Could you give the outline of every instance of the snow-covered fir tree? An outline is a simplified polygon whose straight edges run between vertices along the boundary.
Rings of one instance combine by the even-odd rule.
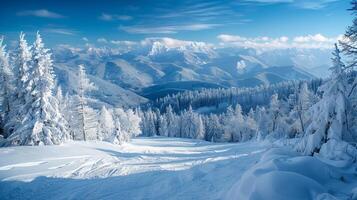
[[[93,137],[94,134],[96,138],[97,132],[96,128],[97,122],[96,117],[96,113],[93,109],[88,106],[87,102],[86,93],[96,88],[93,83],[91,83],[87,76],[83,65],[79,65],[77,77],[75,84],[75,89],[78,95],[74,95],[71,102],[73,111],[71,115],[72,115],[71,126],[75,131],[74,135],[76,139],[81,139],[85,140],[90,139],[87,137]]]
[[[189,109],[187,111],[183,112],[181,119],[181,137],[199,139],[203,139],[204,137],[204,129],[202,120],[201,116],[194,112],[193,113],[192,107],[189,107]]]
[[[142,134],[146,136],[154,136],[158,135],[157,130],[156,124],[157,124],[158,117],[155,112],[150,109],[144,112],[143,111],[142,118],[143,120],[141,124]]]
[[[126,110],[126,111],[121,108],[115,108],[114,111],[114,117],[115,131],[112,137],[111,138],[111,142],[119,144],[129,141],[131,138],[141,134],[140,123],[141,123],[141,119],[137,113],[136,113],[131,109]]]
[[[108,110],[105,106],[103,106],[100,111],[98,123],[99,124],[98,129],[98,140],[102,140],[109,141],[115,131],[115,123],[114,121],[112,112]]]
[[[297,92],[293,95],[294,97],[294,104],[292,110],[292,114],[297,115],[293,118],[298,118],[298,122],[299,126],[298,130],[297,130],[299,134],[303,134],[305,132],[306,126],[309,122],[307,121],[310,120],[309,109],[315,102],[316,99],[313,93],[309,90],[306,82],[303,82],[300,86]]]
[[[331,69],[332,72],[330,80],[320,87],[320,89],[323,93],[321,100],[312,107],[312,123],[306,128],[306,136],[297,148],[305,154],[307,155],[311,155],[315,153],[319,153],[324,156],[333,159],[356,159],[356,149],[348,144],[351,142],[355,142],[357,138],[355,134],[356,131],[351,129],[349,124],[349,111],[351,107],[348,95],[351,86],[348,82],[348,75],[345,70],[345,66],[341,59],[340,53],[341,53],[337,45],[335,45],[335,49],[333,53],[333,59],[332,57],[333,66]]]
[[[24,111],[24,116],[21,123],[11,135],[6,139],[8,144],[13,145],[39,145],[43,144],[48,145],[55,144],[59,144],[65,141],[69,138],[68,132],[64,118],[60,113],[58,100],[53,96],[54,84],[55,83],[51,55],[48,49],[45,48],[39,33],[36,33],[36,40],[33,46],[33,53],[32,55],[33,65],[31,69],[31,77],[27,77],[22,79],[24,82],[28,83],[25,92],[23,94],[26,98],[25,104],[20,108]]]
[[[25,39],[25,35],[21,31],[19,38],[18,45],[14,51],[13,62],[14,79],[13,84],[15,89],[13,94],[14,98],[10,105],[11,109],[9,112],[9,116],[6,122],[4,129],[8,135],[12,134],[21,124],[26,114],[26,110],[23,109],[23,106],[26,104],[30,89],[29,80],[31,76],[30,71],[32,67],[32,52],[30,47]]]
[[[0,135],[3,137],[7,137],[7,131],[3,130],[5,125],[9,119],[9,115],[11,110],[12,110],[12,102],[15,100],[13,94],[14,89],[13,84],[13,75],[12,70],[10,66],[9,59],[9,55],[6,50],[6,45],[3,44],[3,38],[1,38],[0,41],[0,107],[1,105],[0,112]]]

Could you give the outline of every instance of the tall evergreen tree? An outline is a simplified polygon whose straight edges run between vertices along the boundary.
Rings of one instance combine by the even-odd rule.
[[[31,47],[27,43],[25,39],[25,35],[21,31],[19,39],[18,45],[14,52],[14,69],[13,67],[14,75],[14,83],[13,81],[14,87],[13,94],[14,98],[12,102],[11,101],[12,107],[9,113],[9,119],[5,125],[5,130],[8,135],[12,134],[18,127],[22,122],[24,118],[26,110],[22,108],[26,103],[30,93],[29,92],[30,88],[31,88],[29,80],[31,76],[30,72],[32,63],[32,56]]]
[[[86,74],[84,67],[84,65],[79,65],[78,74],[78,78],[76,84],[76,88],[77,95],[74,97],[73,104],[75,112],[73,114],[75,121],[72,127],[76,129],[82,136],[82,140],[87,140],[87,137],[90,131],[93,127],[93,123],[89,123],[90,121],[94,123],[95,119],[94,113],[92,109],[88,107],[87,103],[86,94],[87,92],[92,90],[96,88],[95,87],[93,83],[91,83]]]
[[[36,40],[33,46],[33,61],[34,65],[31,69],[31,77],[28,78],[28,86],[25,94],[27,97],[26,102],[22,108],[26,113],[20,126],[16,130],[16,131],[7,138],[9,144],[14,145],[39,145],[43,144],[48,145],[61,143],[69,138],[68,132],[65,121],[59,110],[59,104],[56,98],[53,96],[54,84],[55,83],[51,55],[48,49],[45,48],[39,33],[36,33]]]
[[[12,70],[10,67],[9,60],[9,56],[5,49],[6,47],[3,43],[3,38],[1,38],[0,41],[0,107],[0,124],[1,132],[0,134],[4,136],[2,137],[6,137],[8,136],[7,131],[3,130],[5,125],[9,119],[9,115],[12,108],[11,107],[11,103],[15,100],[13,96],[14,87],[13,86],[13,75]]]
[[[108,139],[112,136],[115,131],[115,121],[114,121],[112,113],[104,106],[103,106],[100,112],[99,117],[98,136],[98,140],[104,140],[108,141]]]
[[[299,121],[301,129],[301,132],[304,133],[308,117],[308,110],[312,105],[314,103],[314,99],[313,95],[308,88],[307,83],[305,82],[300,86],[299,90],[296,95],[297,97],[296,101],[296,105],[294,106],[294,110],[297,114]]]

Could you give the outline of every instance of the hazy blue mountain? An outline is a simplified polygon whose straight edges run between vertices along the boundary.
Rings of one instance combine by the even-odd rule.
[[[204,43],[187,41],[178,44],[158,38],[149,40],[146,44],[128,48],[104,47],[91,47],[80,49],[62,46],[54,49],[54,56],[56,64],[72,71],[76,70],[78,64],[84,64],[88,73],[101,84],[111,85],[110,90],[105,87],[101,88],[102,92],[113,95],[111,90],[116,90],[112,87],[126,88],[129,96],[135,93],[151,98],[173,93],[183,90],[192,90],[204,87],[250,87],[260,85],[266,85],[288,80],[312,79],[318,75],[324,75],[330,60],[325,58],[329,55],[329,51],[316,49],[296,49],[274,50],[260,52],[254,49],[230,48],[217,48]],[[135,96],[136,104],[143,100]],[[123,92],[117,95],[122,96]]]

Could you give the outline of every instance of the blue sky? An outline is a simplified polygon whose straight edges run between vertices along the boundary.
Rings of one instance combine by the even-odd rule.
[[[39,29],[48,44],[83,44],[88,41],[98,42],[99,37],[108,41],[115,40],[131,40],[136,41],[151,37],[169,37],[184,40],[192,40],[213,43],[219,43],[221,39],[220,35],[226,35],[249,38],[264,37],[278,38],[284,36],[289,38],[320,34],[326,37],[335,37],[342,34],[351,21],[351,15],[345,10],[349,8],[349,0],[202,0],[198,1],[192,0],[170,0],[164,1],[150,0],[75,0],[48,1],[30,0],[9,0],[3,1],[0,10],[0,35],[4,35],[5,39],[12,40],[16,39],[20,31],[24,31],[30,38]]]

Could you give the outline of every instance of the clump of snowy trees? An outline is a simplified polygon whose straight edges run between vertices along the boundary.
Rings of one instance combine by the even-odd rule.
[[[191,91],[187,91],[166,96],[167,97],[160,98],[148,103],[147,108],[158,108],[162,113],[170,105],[175,112],[178,113],[190,107],[190,105],[193,109],[206,108],[208,114],[210,112],[224,111],[229,105],[233,106],[240,104],[244,112],[249,112],[250,108],[258,106],[265,106],[269,104],[271,96],[274,94],[278,95],[280,99],[288,99],[290,95],[296,93],[296,89],[302,82],[306,82],[309,90],[316,94],[319,86],[323,83],[323,79],[313,79],[315,80],[303,81],[287,81],[269,85],[263,85],[250,88],[234,88],[236,87],[228,88],[206,89]]]
[[[281,99],[277,93],[270,96],[269,103],[265,106],[257,106],[250,109],[249,112],[244,112],[240,104],[233,106],[228,106],[227,110],[223,113],[219,114],[210,113],[209,115],[201,114],[193,110],[191,106],[178,114],[177,115],[173,110],[170,104],[163,113],[159,109],[143,111],[139,112],[142,119],[142,133],[147,136],[162,135],[160,136],[179,137],[202,139],[214,142],[242,142],[254,139],[264,139],[291,138],[303,135],[306,127],[311,121],[308,109],[317,101],[318,97],[308,87],[308,81],[298,84],[293,93],[289,95],[287,99]]]
[[[49,49],[45,48],[41,36],[37,32],[34,44],[30,46],[25,39],[25,35],[21,33],[19,38],[18,45],[11,55],[7,52],[6,47],[3,43],[3,39],[0,39],[0,123],[0,146],[21,145],[44,145],[59,144],[71,139],[74,140],[100,140],[107,141],[118,144],[127,141],[134,136],[140,134],[139,124],[141,120],[133,110],[124,110],[120,108],[112,108],[108,109],[104,107],[99,111],[94,110],[88,103],[86,93],[96,88],[88,79],[83,65],[79,65],[78,74],[75,81],[75,90],[71,96],[68,92],[65,96],[60,87],[56,85],[53,63]]]

